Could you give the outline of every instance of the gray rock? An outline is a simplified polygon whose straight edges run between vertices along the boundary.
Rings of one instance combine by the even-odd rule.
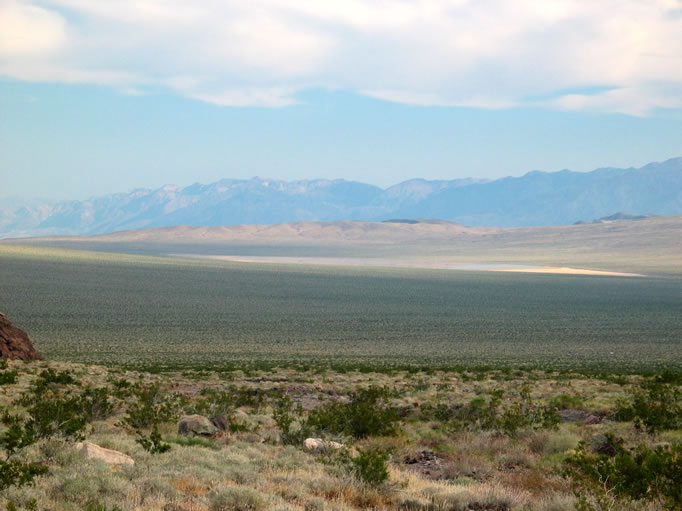
[[[229,424],[228,420],[224,417],[224,416],[220,415],[219,416],[215,416],[210,418],[210,422],[215,426],[217,430],[224,432],[228,430]]]
[[[557,412],[561,422],[584,422],[590,415],[589,413],[583,410],[575,409],[564,409]]]
[[[178,424],[178,434],[184,435],[207,436],[213,436],[218,430],[216,427],[207,417],[199,415],[191,415],[189,416],[185,416],[181,418]]]

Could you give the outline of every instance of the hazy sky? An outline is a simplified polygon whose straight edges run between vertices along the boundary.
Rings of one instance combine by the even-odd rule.
[[[261,176],[286,179],[345,177],[385,186],[410,178],[500,177],[535,170],[589,170],[601,166],[633,166],[682,155],[682,0],[323,0],[44,0],[0,0],[0,196],[13,195],[76,198],[134,188]]]

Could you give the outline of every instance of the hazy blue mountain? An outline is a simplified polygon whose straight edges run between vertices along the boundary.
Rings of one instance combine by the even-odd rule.
[[[438,218],[474,226],[520,226],[569,224],[608,216],[618,212],[634,215],[650,214],[665,215],[682,214],[682,157],[659,163],[652,163],[638,169],[605,168],[585,173],[566,170],[552,173],[533,171],[521,177],[509,177],[491,181],[473,179],[437,180],[412,179],[385,189],[363,183],[341,180],[310,180],[289,182],[258,178],[247,180],[225,179],[208,185],[196,184],[187,187],[167,186],[154,190],[141,189],[80,201],[50,202],[28,201],[19,209],[0,206],[0,237],[57,234],[96,234],[120,230],[179,225],[211,225],[266,224],[300,221],[375,220],[421,218]]]

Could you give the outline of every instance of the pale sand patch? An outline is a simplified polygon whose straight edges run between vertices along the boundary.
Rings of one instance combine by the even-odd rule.
[[[416,260],[407,260],[380,258],[346,258],[322,257],[256,256],[204,255],[198,254],[169,254],[170,256],[196,258],[245,263],[278,264],[297,264],[368,267],[414,268],[427,269],[440,269],[468,271],[487,271],[579,275],[641,277],[646,275],[631,273],[604,271],[565,267],[542,266],[507,264],[482,264],[467,262],[432,261]]]
[[[498,268],[490,269],[489,271],[511,272],[534,273],[568,274],[575,275],[597,275],[612,276],[635,277],[643,277],[646,275],[634,273],[617,272],[593,270],[565,267],[548,267],[526,268]]]

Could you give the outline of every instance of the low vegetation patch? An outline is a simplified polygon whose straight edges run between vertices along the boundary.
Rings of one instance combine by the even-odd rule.
[[[0,509],[129,510],[257,510],[374,509],[550,511],[680,510],[682,435],[679,419],[680,381],[673,372],[605,379],[602,375],[482,368],[443,371],[407,369],[372,372],[368,368],[337,371],[318,367],[262,368],[144,373],[123,369],[47,362],[3,364],[2,372],[17,373],[3,385],[0,397]],[[113,455],[113,461],[87,457],[75,443],[82,439]],[[572,417],[598,417],[593,421],[576,420]]]

